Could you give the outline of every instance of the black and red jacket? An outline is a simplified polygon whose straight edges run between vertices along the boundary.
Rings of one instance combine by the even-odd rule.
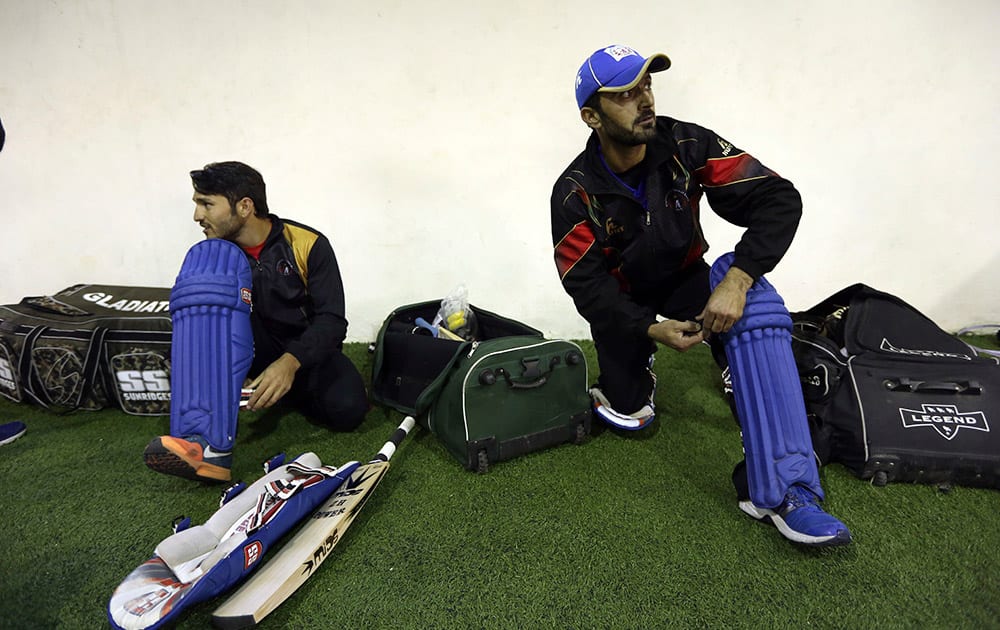
[[[554,186],[550,205],[555,260],[562,283],[582,316],[597,330],[627,329],[642,337],[657,315],[644,297],[653,302],[678,272],[702,258],[708,248],[700,222],[700,201],[705,194],[712,210],[728,222],[747,228],[735,248],[735,265],[756,279],[774,268],[792,242],[802,212],[801,198],[795,187],[746,153],[702,126],[657,116],[657,136],[647,144],[640,186],[630,187],[605,167],[596,133],[592,133],[584,151],[567,167]]]
[[[306,368],[314,366],[323,355],[342,348],[347,330],[343,284],[338,264],[331,245],[324,235],[305,225],[270,214],[271,230],[257,259],[247,254],[252,271],[253,291],[251,322],[255,344],[281,348],[294,356]]]

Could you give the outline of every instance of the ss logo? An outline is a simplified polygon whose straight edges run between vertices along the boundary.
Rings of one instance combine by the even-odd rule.
[[[164,370],[147,370],[143,371],[133,370],[124,370],[116,372],[121,391],[126,392],[170,392],[170,387],[169,378]]]

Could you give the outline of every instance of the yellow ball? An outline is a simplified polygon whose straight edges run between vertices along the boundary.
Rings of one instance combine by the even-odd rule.
[[[451,314],[447,318],[447,327],[451,330],[455,330],[465,325],[466,321],[465,317],[464,312],[459,311]]]

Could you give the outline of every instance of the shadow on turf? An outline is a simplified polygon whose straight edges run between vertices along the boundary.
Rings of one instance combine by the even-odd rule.
[[[593,413],[590,434],[591,439],[596,438],[606,433],[621,438],[634,441],[643,441],[653,439],[658,435],[662,423],[660,418],[655,419],[651,425],[639,430],[631,430],[615,427],[596,417]]]
[[[281,420],[293,414],[300,414],[311,425],[329,430],[334,433],[338,432],[322,422],[301,413],[293,407],[279,403],[275,406],[260,412],[248,412],[253,415],[239,418],[240,435],[239,440],[246,443],[257,442],[275,433]],[[370,410],[363,423],[369,422]]]

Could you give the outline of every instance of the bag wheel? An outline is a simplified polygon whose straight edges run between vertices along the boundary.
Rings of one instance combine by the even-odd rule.
[[[477,454],[477,466],[476,473],[486,473],[489,468],[489,461],[487,453],[485,449],[480,449]]]
[[[577,424],[575,428],[575,436],[573,440],[573,444],[579,445],[583,444],[586,439],[587,435],[586,428],[582,422]]]

